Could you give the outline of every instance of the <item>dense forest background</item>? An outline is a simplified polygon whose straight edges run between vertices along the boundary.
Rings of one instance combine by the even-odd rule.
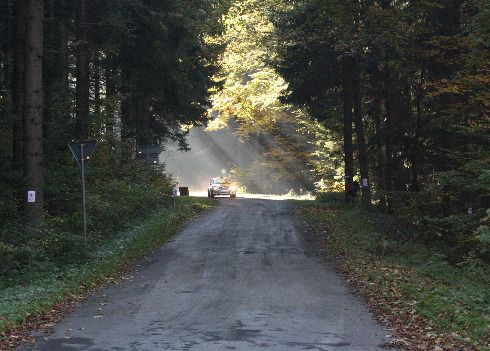
[[[205,124],[215,58],[221,50],[217,45],[205,42],[205,38],[220,33],[219,15],[226,7],[207,1],[114,1],[17,0],[2,2],[0,6],[0,205],[0,274],[15,273],[19,269],[53,260],[76,259],[82,255],[80,231],[82,220],[79,170],[67,146],[70,141],[92,138],[99,140],[96,153],[87,170],[89,214],[89,232],[93,234],[92,246],[137,218],[162,206],[163,197],[173,186],[172,180],[165,175],[163,166],[149,166],[134,159],[137,145],[160,144],[165,140],[176,140],[182,149],[186,148],[185,137],[189,126]],[[27,203],[27,191],[36,191],[36,203]]]
[[[282,147],[271,149],[261,167],[268,167],[277,175],[283,172],[291,176],[294,162],[299,159],[307,164],[319,191],[343,191],[346,203],[352,201],[349,192],[359,186],[360,202],[394,214],[413,232],[410,237],[449,245],[456,261],[469,254],[489,258],[489,233],[490,169],[490,7],[487,1],[337,1],[331,0],[269,1],[247,0],[233,3],[224,21],[225,31],[221,38],[226,46],[216,79],[223,87],[212,96],[214,108],[222,113],[212,124],[218,128],[230,119],[240,120],[242,134],[253,136],[268,131]],[[323,192],[324,200],[335,200],[335,196]]]
[[[234,175],[247,186],[259,175],[271,183],[265,190],[280,182],[295,184],[294,191],[316,191],[325,202],[338,199],[391,213],[414,231],[413,238],[449,244],[459,259],[470,254],[489,260],[490,251],[489,207],[490,195],[490,4],[484,0],[425,1],[245,0],[239,1],[171,0],[166,2],[147,0],[6,0],[0,8],[0,275],[38,262],[67,258],[79,251],[81,218],[78,170],[66,146],[73,139],[98,138],[97,154],[88,170],[90,230],[101,238],[125,225],[125,220],[162,205],[162,194],[168,192],[173,182],[165,175],[164,166],[149,167],[133,159],[137,146],[175,141],[186,150],[185,136],[190,126],[208,125],[213,130],[228,125],[237,126],[237,135],[261,145],[262,157],[248,169],[232,169]],[[36,203],[26,202],[26,191],[36,190]],[[351,195],[359,184],[359,200]]]

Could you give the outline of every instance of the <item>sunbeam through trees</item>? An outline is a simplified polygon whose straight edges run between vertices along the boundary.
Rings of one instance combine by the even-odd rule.
[[[406,229],[391,234],[398,248],[408,241],[430,251],[436,248],[447,266],[488,269],[490,258],[490,6],[489,0],[85,0],[1,0],[0,13],[0,313],[2,309],[2,292],[41,276],[58,282],[76,267],[100,256],[99,248],[108,243],[114,244],[122,231],[135,226],[156,211],[166,211],[167,231],[172,217],[191,218],[193,205],[200,209],[211,204],[214,199],[183,199],[183,207],[170,208],[177,185],[205,194],[211,177],[230,176],[242,192],[316,198],[312,219],[328,205],[365,214],[368,219],[373,213]],[[99,141],[82,181],[67,144],[88,139]],[[80,189],[87,187],[88,230],[91,234],[86,253],[80,224],[87,214],[82,211]],[[38,311],[29,310],[8,318],[0,315],[0,334]],[[489,340],[489,329],[477,332],[479,340]],[[322,234],[337,229],[322,227]]]

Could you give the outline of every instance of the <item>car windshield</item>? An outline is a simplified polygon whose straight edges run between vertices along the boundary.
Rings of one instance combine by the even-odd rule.
[[[212,183],[215,184],[230,184],[231,182],[231,180],[226,178],[219,178],[215,179],[212,179]]]

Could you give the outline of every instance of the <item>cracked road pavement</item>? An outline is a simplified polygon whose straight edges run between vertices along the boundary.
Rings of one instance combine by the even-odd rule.
[[[380,351],[388,332],[378,325],[360,299],[352,293],[343,280],[313,249],[301,221],[295,214],[295,205],[287,201],[236,198],[238,199],[219,199],[219,205],[186,225],[182,231],[163,247],[137,264],[131,278],[98,290],[56,326],[51,334],[39,336],[37,344],[23,350],[75,351],[118,350],[268,350],[274,351],[301,350]]]

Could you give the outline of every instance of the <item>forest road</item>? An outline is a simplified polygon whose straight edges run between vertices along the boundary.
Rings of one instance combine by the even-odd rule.
[[[301,221],[295,214],[295,204],[290,202],[253,199],[226,199],[218,199],[219,205],[186,225],[181,232],[163,247],[138,263],[128,279],[97,291],[55,327],[51,334],[38,336],[38,343],[23,350],[73,351],[120,350],[268,350],[274,351],[301,350],[331,350],[366,351],[381,350],[388,332],[378,325],[362,302],[312,247]]]

